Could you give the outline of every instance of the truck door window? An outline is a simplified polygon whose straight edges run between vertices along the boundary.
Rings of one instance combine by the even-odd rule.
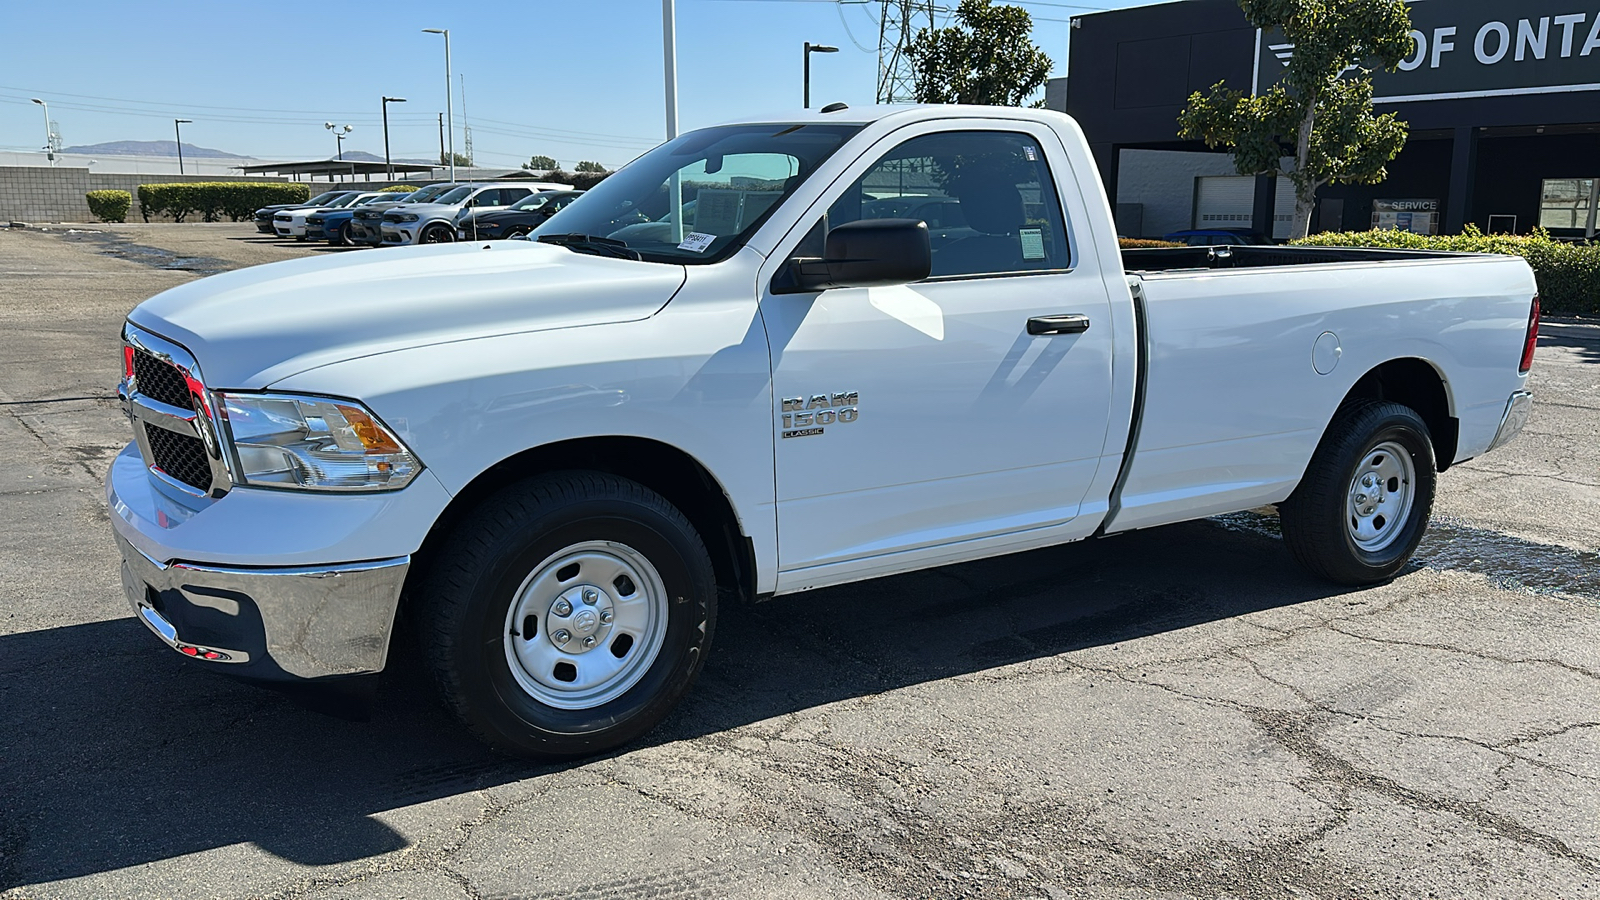
[[[940,133],[914,138],[896,147],[874,165],[828,209],[828,228],[865,218],[920,218],[928,223],[933,252],[932,277],[986,275],[1069,269],[1070,253],[1063,213],[1042,149],[1030,135],[1007,132],[970,131]]]

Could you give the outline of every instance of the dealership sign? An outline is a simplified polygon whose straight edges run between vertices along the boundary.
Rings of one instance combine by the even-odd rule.
[[[1415,48],[1395,72],[1374,71],[1374,96],[1378,103],[1600,90],[1600,0],[1418,0],[1408,3]],[[1255,80],[1257,93],[1275,83],[1294,53],[1281,31],[1258,32]]]

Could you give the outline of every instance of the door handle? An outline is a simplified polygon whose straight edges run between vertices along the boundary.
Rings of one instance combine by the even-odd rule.
[[[1088,316],[1080,314],[1059,315],[1028,318],[1027,331],[1031,335],[1080,334],[1086,332],[1091,325]]]

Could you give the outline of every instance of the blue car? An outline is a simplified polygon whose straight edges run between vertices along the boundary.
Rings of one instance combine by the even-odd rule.
[[[325,209],[308,216],[306,222],[306,238],[311,239],[326,239],[332,246],[345,246],[353,243],[350,236],[349,225],[358,207],[376,203],[385,203],[400,200],[412,192],[382,192],[374,196],[362,199],[348,207],[335,209]]]

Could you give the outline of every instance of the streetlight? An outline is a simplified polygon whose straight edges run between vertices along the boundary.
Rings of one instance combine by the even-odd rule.
[[[41,105],[44,113],[46,125],[46,135],[47,141],[45,149],[47,150],[47,158],[51,166],[55,166],[54,145],[52,135],[50,120],[48,114],[48,106],[46,102],[38,98],[29,98],[35,103]]]
[[[175,125],[176,146],[180,170],[180,175],[184,174],[183,159],[181,149],[181,124],[192,123],[192,120],[174,119]]]
[[[388,169],[387,176],[390,181],[394,180],[392,165],[390,158],[389,137],[387,119],[387,104],[391,102],[407,102],[405,98],[395,98],[384,96],[382,101],[385,155],[386,165]]]
[[[809,108],[810,92],[810,54],[815,53],[833,53],[838,52],[839,47],[814,44],[805,41],[803,54],[804,64],[804,71],[803,108]]]
[[[451,183],[455,182],[456,178],[455,165],[455,155],[453,147],[453,112],[451,104],[451,84],[452,78],[451,71],[449,29],[431,29],[423,29],[423,33],[442,34],[444,39],[446,74],[446,93],[447,107],[446,114],[449,133],[448,160]]]
[[[326,122],[325,126],[328,130],[333,131],[336,137],[337,158],[342,161],[342,138],[353,130],[353,126],[349,125],[337,125],[331,122]]]

